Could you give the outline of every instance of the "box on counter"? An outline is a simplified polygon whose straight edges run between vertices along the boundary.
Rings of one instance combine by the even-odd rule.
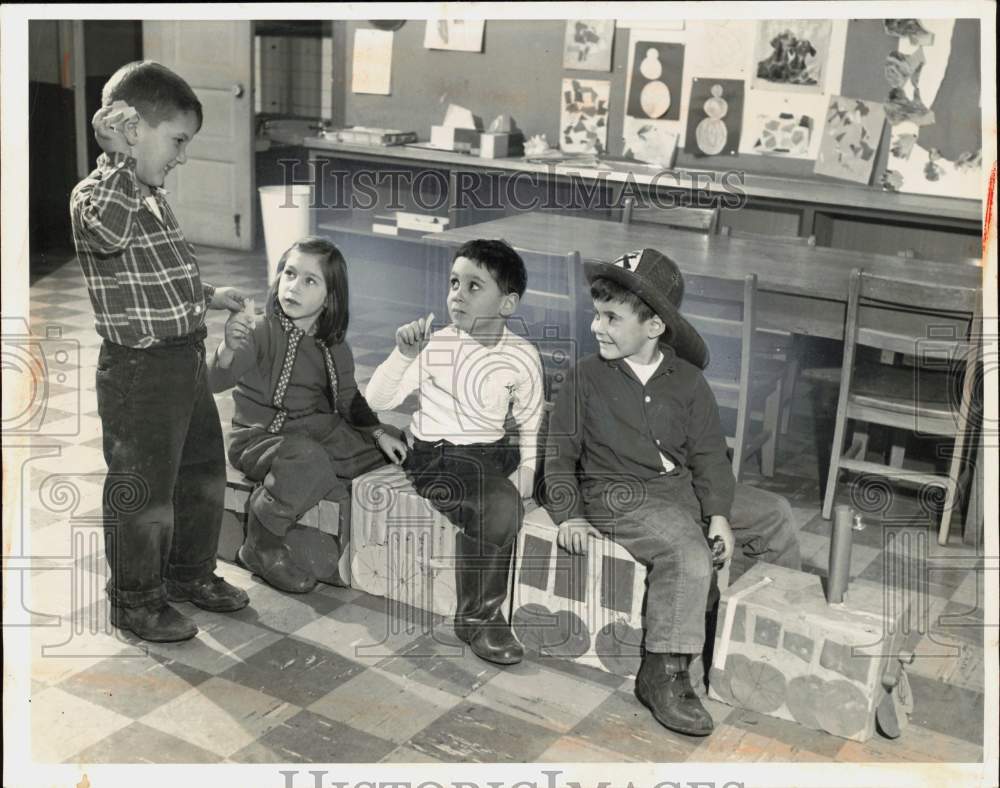
[[[466,128],[443,125],[432,125],[430,142],[433,147],[462,152],[469,152],[480,145],[480,131],[474,128]]]

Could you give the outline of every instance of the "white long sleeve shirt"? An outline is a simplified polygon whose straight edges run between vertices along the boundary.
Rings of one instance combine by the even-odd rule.
[[[364,393],[370,407],[377,411],[390,410],[399,406],[411,392],[419,390],[419,402],[410,424],[412,434],[420,440],[434,442],[442,439],[458,445],[495,442],[505,435],[504,425],[509,405],[520,430],[521,468],[533,472],[537,463],[538,438],[543,406],[543,381],[540,357],[535,347],[528,341],[505,328],[499,342],[493,347],[485,347],[464,331],[450,325],[433,333],[425,348],[412,360],[397,349],[376,369]]]

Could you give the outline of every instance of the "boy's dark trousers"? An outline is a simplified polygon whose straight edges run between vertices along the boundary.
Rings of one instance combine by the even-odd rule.
[[[621,488],[614,503],[601,498],[585,500],[585,515],[595,527],[626,548],[632,557],[647,568],[647,595],[645,607],[645,648],[654,653],[696,654],[702,652],[705,640],[705,616],[713,581],[712,558],[701,517],[701,507],[694,493],[689,469],[682,468],[644,484],[638,481],[626,496]],[[748,559],[765,561],[796,570],[800,569],[800,556],[793,515],[787,500],[777,494],[737,483],[729,520],[737,549]]]
[[[188,582],[213,574],[223,512],[226,477],[223,443],[218,411],[207,382],[203,331],[147,349],[135,349],[104,341],[99,356],[96,377],[98,407],[103,429],[103,449],[108,469],[103,500],[106,552],[111,574],[107,589],[110,602],[123,608],[166,603],[164,579]]]
[[[510,566],[514,544],[523,519],[524,510],[518,489],[507,477],[519,466],[519,450],[503,439],[495,443],[460,446],[444,441],[433,443],[415,440],[403,466],[416,491],[461,530],[456,539],[456,584],[457,606],[455,621],[456,636],[468,642],[484,624],[501,624],[502,607],[507,595]]]

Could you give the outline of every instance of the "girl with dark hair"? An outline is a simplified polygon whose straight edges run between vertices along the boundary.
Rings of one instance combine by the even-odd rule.
[[[292,593],[306,593],[316,585],[316,577],[294,562],[283,537],[298,517],[321,500],[344,498],[348,481],[391,460],[398,464],[405,458],[406,446],[396,429],[381,424],[358,389],[355,379],[353,354],[345,340],[349,319],[346,263],[338,248],[324,237],[307,237],[297,242],[282,256],[268,294],[264,319],[258,320],[247,310],[233,313],[226,325],[225,338],[209,362],[209,378],[215,393],[234,387],[235,410],[228,450],[230,464],[259,484],[249,498],[246,540],[238,553],[240,562],[275,588]]]

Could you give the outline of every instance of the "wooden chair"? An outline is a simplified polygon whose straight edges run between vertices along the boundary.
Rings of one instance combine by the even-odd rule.
[[[717,233],[719,221],[719,208],[670,207],[650,205],[641,207],[636,205],[634,198],[628,197],[623,203],[622,224],[629,225],[633,223],[656,224],[674,228],[688,230],[709,235]]]
[[[561,368],[574,365],[580,356],[586,352],[580,345],[589,345],[580,320],[580,295],[584,290],[583,269],[580,252],[574,251],[562,256],[520,251],[528,273],[528,287],[520,301],[519,312],[525,317],[529,338],[538,346],[547,378]]]
[[[779,235],[753,232],[736,229],[727,225],[721,228],[720,234],[727,237],[742,240],[776,242],[812,247],[816,246],[816,236],[812,234],[808,236],[788,235]]]
[[[763,476],[773,476],[779,428],[780,406],[785,365],[779,360],[760,356],[752,351],[756,330],[757,275],[752,274],[740,279],[701,276],[691,277],[686,281],[683,314],[710,346],[711,360],[705,375],[720,407],[736,410],[736,433],[726,439],[733,451],[733,472],[738,482],[741,478],[746,459],[760,452]],[[754,419],[761,421],[760,429],[751,429]]]
[[[786,331],[774,329],[758,329],[755,339],[754,348],[755,352],[784,361],[786,365],[785,378],[783,382],[780,427],[781,434],[787,433],[803,355],[805,350],[803,344],[804,338]],[[739,230],[727,225],[720,228],[720,235],[739,240],[775,242],[797,246],[816,247],[816,235],[803,236],[793,235],[779,235]]]
[[[961,481],[960,476],[975,385],[979,346],[975,336],[979,323],[979,298],[976,292],[941,285],[931,286],[869,275],[856,268],[851,275],[845,336],[844,357],[830,465],[822,513],[827,520],[831,515],[840,471],[873,474],[908,483],[944,487],[945,495],[938,542],[945,545]],[[864,455],[865,442],[856,440],[845,450],[843,446],[848,419],[954,439],[954,447],[947,475],[917,472],[888,464],[869,462]],[[932,313],[925,334],[905,333],[891,325],[873,325],[864,308],[869,304]],[[860,347],[897,353],[913,352],[919,367],[909,369],[862,361],[856,362]],[[965,375],[958,403],[954,402],[954,375]]]

